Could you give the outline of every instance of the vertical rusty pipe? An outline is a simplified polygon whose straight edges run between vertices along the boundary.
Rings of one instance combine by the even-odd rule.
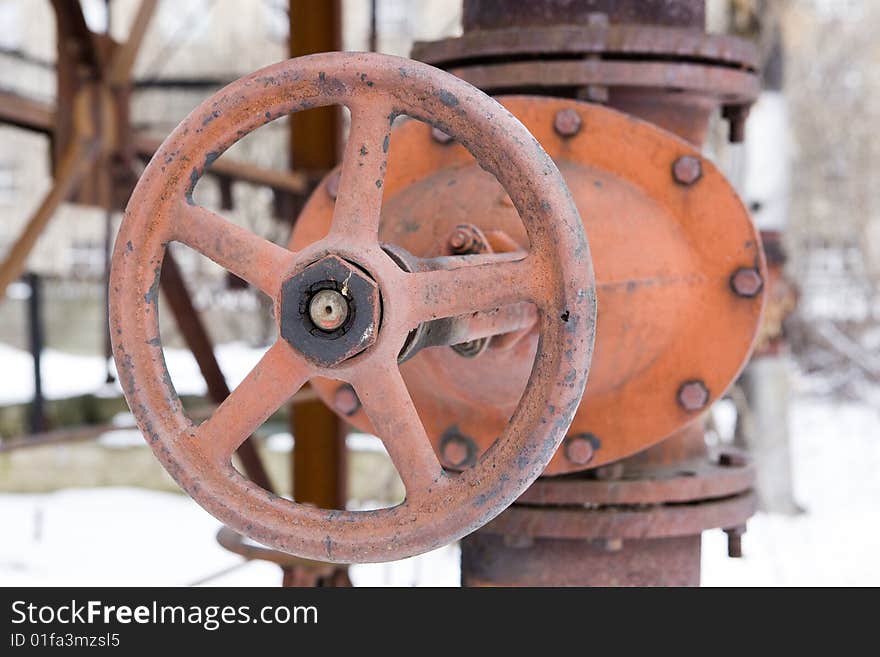
[[[345,457],[345,442],[343,426],[339,419],[318,400],[300,405],[291,410],[291,430],[295,437],[295,444],[292,467],[294,499],[326,508],[344,508],[347,499]],[[327,107],[292,114],[290,123],[291,129],[290,160],[294,168],[325,172],[337,165],[340,146],[341,124],[339,108]],[[325,51],[342,49],[340,0],[290,0],[290,56],[294,57]]]

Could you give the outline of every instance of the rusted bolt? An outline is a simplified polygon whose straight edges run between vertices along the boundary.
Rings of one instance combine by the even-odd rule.
[[[575,135],[580,131],[582,124],[582,120],[578,112],[571,108],[567,108],[558,111],[555,116],[554,121],[554,129],[561,137],[571,137]]]
[[[451,346],[452,350],[464,358],[476,358],[486,351],[490,341],[488,337],[484,337]]]
[[[621,479],[623,477],[625,470],[625,466],[622,462],[619,462],[598,468],[594,471],[594,475],[597,480],[606,481],[612,481]]]
[[[754,297],[763,289],[763,280],[758,270],[753,268],[738,268],[730,278],[730,284],[732,289],[738,296],[745,297]]]
[[[745,124],[748,117],[750,108],[743,105],[732,105],[723,107],[722,115],[729,123],[729,141],[732,143],[742,143],[745,138]]]
[[[583,433],[566,438],[563,445],[563,452],[566,458],[572,463],[578,465],[585,465],[591,461],[598,446],[599,442],[592,434],[587,433]]]
[[[452,252],[458,254],[463,254],[468,252],[473,245],[474,239],[472,232],[467,230],[465,227],[459,226],[453,231],[448,240],[449,247]]]
[[[319,329],[329,332],[339,329],[345,322],[349,314],[349,307],[348,300],[338,291],[331,289],[326,289],[318,292],[312,297],[309,308],[310,318]]]
[[[341,172],[337,170],[332,172],[329,176],[326,182],[325,187],[328,195],[331,199],[336,200],[338,194]]]
[[[436,127],[433,127],[431,131],[431,136],[433,140],[440,144],[445,145],[450,143],[453,141],[453,137]]]
[[[748,457],[740,452],[732,451],[721,452],[718,458],[718,465],[722,467],[745,467],[748,463]]]
[[[746,531],[746,525],[740,525],[733,527],[723,529],[728,539],[728,558],[742,558],[742,537]]]
[[[476,464],[477,447],[474,441],[461,433],[455,425],[445,432],[441,438],[440,445],[440,456],[446,466],[454,468],[462,468]]]
[[[445,444],[442,455],[444,460],[449,464],[456,467],[461,465],[466,461],[468,454],[467,446],[462,441],[450,441]]]
[[[488,242],[482,231],[476,226],[472,224],[459,224],[452,231],[447,238],[446,242],[449,253],[453,255],[464,255],[484,253],[489,252]]]
[[[691,156],[682,156],[675,161],[672,169],[674,178],[676,182],[682,185],[689,186],[697,182],[702,177],[702,166],[700,161],[697,157]]]
[[[348,417],[353,415],[361,408],[361,403],[357,394],[353,387],[349,384],[344,384],[337,389],[334,396],[334,406],[337,411]]]
[[[700,380],[691,380],[683,383],[678,389],[677,398],[681,407],[688,411],[698,411],[704,408],[708,402],[709,398],[709,391],[705,384]]]

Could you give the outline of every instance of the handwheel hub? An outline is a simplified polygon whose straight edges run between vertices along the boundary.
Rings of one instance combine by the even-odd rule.
[[[298,351],[317,364],[326,367],[336,365],[367,349],[375,342],[381,318],[381,296],[377,283],[361,268],[335,255],[329,255],[307,266],[284,282],[281,288],[280,309],[280,331],[283,338]]]

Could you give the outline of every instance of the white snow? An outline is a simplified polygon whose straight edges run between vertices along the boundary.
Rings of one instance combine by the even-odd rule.
[[[0,586],[61,585],[276,585],[281,582],[278,568],[268,563],[246,562],[220,548],[214,539],[219,524],[186,496],[125,488],[66,490],[48,495],[0,494],[0,510],[5,536],[0,545]],[[800,398],[792,406],[792,429],[797,499],[808,511],[797,518],[759,514],[751,520],[744,541],[744,559],[727,559],[725,537],[719,529],[704,533],[703,540],[703,583],[708,586],[775,585],[880,585],[880,569],[875,558],[880,551],[877,504],[880,499],[880,440],[878,411],[863,404],[837,404]],[[352,567],[354,583],[374,586],[455,585],[459,584],[458,549],[452,546],[402,562]]]
[[[62,399],[92,393],[122,395],[118,383],[112,385],[112,391],[105,390],[106,367],[104,359],[98,356],[83,356],[47,349],[42,353],[41,366],[44,394],[47,399]],[[33,362],[29,352],[0,343],[0,361],[3,365],[3,375],[0,379],[0,405],[27,403],[33,398]],[[191,351],[179,349],[165,349],[165,358],[171,378],[179,395],[205,395],[206,387]],[[219,364],[231,388],[237,386],[267,349],[250,347],[242,343],[235,342],[218,345],[215,350]]]
[[[277,585],[281,580],[277,566],[260,562],[246,563],[218,546],[214,537],[219,524],[186,496],[135,489],[102,488],[64,491],[44,495],[0,494],[0,518],[5,533],[0,545],[0,585],[183,585],[199,583],[226,585]],[[798,385],[790,411],[796,497],[807,513],[793,518],[760,513],[751,520],[743,542],[745,557],[738,560],[726,558],[726,536],[718,529],[703,534],[703,584],[708,585],[879,585],[880,520],[880,411],[866,403],[836,403],[804,395],[812,386]],[[353,567],[352,578],[360,585],[458,585],[458,547],[452,546],[398,563]],[[105,376],[103,359],[46,351],[43,362],[46,393],[51,399],[101,390]],[[0,404],[28,402],[31,394],[31,361],[28,353],[0,344],[3,375],[0,379]],[[173,381],[181,394],[204,394],[205,386],[190,352],[170,349],[165,353]],[[244,377],[265,351],[234,343],[217,347],[218,358],[232,388]],[[143,445],[128,413],[113,418],[116,429],[99,438],[102,445],[113,448]],[[364,434],[352,434],[346,443],[351,450],[385,451],[380,440]],[[723,435],[731,432],[733,405],[720,404],[715,411],[716,424]],[[293,438],[281,432],[268,438],[269,449],[290,450]]]

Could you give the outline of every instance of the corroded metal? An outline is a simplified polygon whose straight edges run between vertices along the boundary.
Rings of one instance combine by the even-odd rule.
[[[531,135],[501,105],[464,82],[428,66],[399,58],[368,54],[336,53],[298,58],[266,68],[237,81],[200,105],[174,130],[145,171],[129,203],[116,244],[111,277],[111,332],[117,366],[126,398],[155,454],[183,489],[225,524],[272,548],[315,559],[343,562],[395,560],[442,545],[469,533],[498,514],[542,472],[561,441],[582,395],[592,350],[595,316],[595,291],[589,251],[577,209],[556,166]],[[166,371],[158,329],[156,285],[168,242],[182,241],[272,297],[280,318],[282,282],[329,254],[355,264],[376,282],[382,295],[382,321],[375,343],[359,354],[328,368],[311,361],[284,340],[278,340],[233,393],[208,420],[196,427],[185,415]],[[410,332],[425,322],[513,305],[525,301],[538,308],[537,331],[541,334],[528,384],[495,445],[460,474],[444,470],[434,452],[398,367],[398,356]],[[380,247],[378,235],[393,120],[402,113],[447,131],[497,178],[519,213],[530,247],[523,253],[449,257],[433,267],[406,272]],[[373,428],[383,441],[407,489],[406,501],[396,507],[364,512],[318,509],[265,493],[233,469],[229,458],[238,445],[310,378],[332,378],[352,385]],[[336,200],[321,192],[313,197],[334,206],[332,227],[297,252],[278,247],[192,203],[192,189],[211,162],[245,134],[286,113],[335,104],[347,105],[353,116]]]
[[[589,384],[568,435],[591,434],[596,438],[590,458],[579,464],[560,450],[550,463],[545,474],[562,474],[600,466],[635,453],[673,434],[721,395],[736,378],[749,353],[760,322],[764,293],[747,298],[734,293],[729,280],[740,267],[765,272],[759,237],[740,199],[718,170],[687,143],[648,124],[603,107],[566,99],[504,96],[500,100],[526,126],[558,164],[579,209],[593,247],[601,320]],[[461,145],[439,145],[431,139],[429,127],[411,121],[396,128],[384,183],[385,203],[380,238],[421,257],[441,251],[459,225],[474,224],[489,241],[500,232],[522,250],[529,240],[507,194],[490,175],[483,173]],[[438,455],[442,437],[454,423],[484,451],[490,447],[506,424],[527,381],[537,336],[527,331],[502,349],[494,337],[487,351],[465,363],[452,350],[427,349],[408,359],[401,370]],[[307,203],[292,236],[290,248],[297,249],[328,233],[334,204],[319,189]],[[583,118],[581,130],[573,138],[558,135],[554,118],[565,109]],[[693,184],[682,185],[673,175],[674,164],[685,158],[697,166]],[[338,383],[318,380],[315,388],[330,406]],[[371,431],[369,420],[361,410],[347,418],[361,430]],[[512,316],[507,316],[507,332],[515,328]]]

